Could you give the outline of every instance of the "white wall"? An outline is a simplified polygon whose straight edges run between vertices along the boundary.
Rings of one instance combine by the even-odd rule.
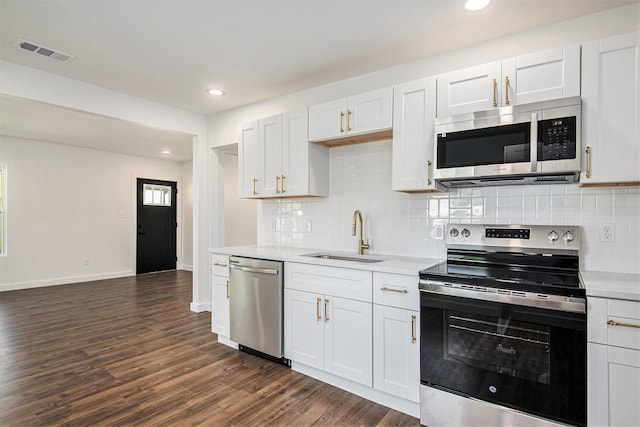
[[[136,229],[135,182],[137,177],[176,181],[181,191],[181,163],[144,158],[50,143],[5,137],[0,137],[0,160],[7,165],[7,255],[0,258],[0,291],[123,276],[135,274],[135,233]],[[182,223],[181,218],[179,201],[178,208],[178,222]],[[181,245],[178,238],[178,255]]]
[[[249,199],[241,199],[238,195],[238,158],[237,154],[227,152],[223,154],[224,169],[224,246],[248,245],[257,243],[257,206],[260,201]]]
[[[182,203],[182,222],[178,225],[182,227],[181,231],[182,245],[182,257],[179,257],[182,263],[177,267],[187,270],[193,271],[193,181],[193,161],[181,162],[181,176],[182,184],[181,193],[178,195]]]
[[[355,251],[355,242],[350,235],[351,217],[355,208],[363,210],[374,252],[424,256],[440,258],[444,255],[443,242],[432,238],[433,224],[471,221],[488,223],[579,224],[584,228],[583,266],[589,269],[640,273],[640,264],[637,259],[640,231],[637,223],[640,211],[638,189],[580,189],[577,185],[522,187],[498,187],[471,192],[462,190],[436,196],[403,194],[390,191],[390,142],[381,143],[331,149],[331,185],[329,198],[276,201],[263,201],[258,211],[258,243]],[[208,143],[212,148],[237,142],[241,123],[325,101],[485,62],[563,45],[640,30],[640,3],[635,4],[551,25],[470,47],[255,104],[209,116],[208,121]],[[597,225],[608,221],[616,225],[616,244],[600,244]],[[344,169],[375,170],[363,180],[360,174],[353,182]],[[211,198],[216,199],[223,187],[212,182]],[[272,226],[279,227],[275,233],[270,230]]]
[[[489,187],[478,189],[461,189],[435,194],[405,194],[391,190],[391,141],[332,148],[330,152],[330,196],[326,198],[305,198],[297,200],[262,200],[258,213],[258,244],[357,252],[357,238],[351,235],[352,216],[355,209],[361,210],[364,218],[364,233],[370,240],[372,254],[391,254],[445,259],[446,253],[444,241],[435,238],[435,226],[449,223],[581,225],[582,230],[581,267],[591,270],[640,273],[640,191],[640,187],[596,188],[580,188],[578,184]],[[600,243],[599,224],[610,223],[615,225],[616,243]]]
[[[193,285],[191,311],[202,311],[210,308],[210,286],[207,249],[212,245],[219,246],[222,241],[216,227],[209,235],[209,218],[213,215],[213,223],[219,222],[218,213],[214,211],[210,216],[208,210],[208,153],[206,139],[206,121],[205,116],[163,105],[125,94],[0,60],[0,94],[16,96],[130,121],[159,129],[173,130],[194,135],[193,148],[193,275]]]

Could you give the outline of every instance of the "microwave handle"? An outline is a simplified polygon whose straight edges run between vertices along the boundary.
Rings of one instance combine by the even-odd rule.
[[[538,140],[538,113],[534,111],[531,115],[530,141],[530,158],[531,172],[537,172],[537,166]]]

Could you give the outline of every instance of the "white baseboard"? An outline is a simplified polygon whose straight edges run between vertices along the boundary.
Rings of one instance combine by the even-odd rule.
[[[188,265],[182,264],[180,268],[182,270],[190,271],[193,272],[193,267],[192,265]]]
[[[232,341],[228,338],[223,336],[218,335],[218,342],[225,345],[235,349],[238,350],[239,346],[237,342]]]
[[[359,396],[363,398],[393,409],[417,418],[420,418],[420,404],[417,402],[410,401],[355,382],[346,379],[329,373],[325,371],[295,362],[292,362],[291,369],[329,384]]]
[[[0,292],[24,289],[36,288],[84,282],[117,278],[134,276],[136,274],[131,271],[121,271],[123,272],[118,272],[94,275],[78,276],[69,277],[25,282],[4,284],[0,284]]]
[[[190,311],[198,313],[207,311],[211,312],[211,303],[201,303],[191,302],[190,307]]]

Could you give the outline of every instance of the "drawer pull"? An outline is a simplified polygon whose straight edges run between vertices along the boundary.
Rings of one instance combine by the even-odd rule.
[[[627,327],[636,328],[640,329],[640,325],[632,324],[627,323],[617,322],[613,320],[609,320],[607,323],[608,325],[613,326],[618,326]]]
[[[216,266],[227,267],[228,265],[226,263],[214,262],[214,264],[212,265]]]
[[[321,298],[317,298],[316,305],[316,309],[317,321],[320,321],[322,317],[321,318],[320,310]]]
[[[411,341],[412,343],[416,343],[417,338],[416,337],[416,315],[411,315],[411,332],[412,336],[411,337]]]
[[[230,291],[229,293],[230,289],[229,288],[230,284],[228,279],[226,282],[226,296],[228,300],[230,297]]]
[[[328,306],[329,301],[330,300],[326,299],[324,301],[324,312],[325,322],[327,322],[330,320],[328,316],[328,309],[327,304]]]
[[[401,289],[401,290],[389,288],[385,286],[381,288],[381,291],[386,292],[386,291],[400,293],[405,294],[409,293],[409,291],[405,289]]]

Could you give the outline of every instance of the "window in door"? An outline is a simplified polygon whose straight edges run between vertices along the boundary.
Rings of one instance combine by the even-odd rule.
[[[171,187],[169,186],[150,184],[144,184],[143,193],[143,204],[146,206],[171,206]]]

